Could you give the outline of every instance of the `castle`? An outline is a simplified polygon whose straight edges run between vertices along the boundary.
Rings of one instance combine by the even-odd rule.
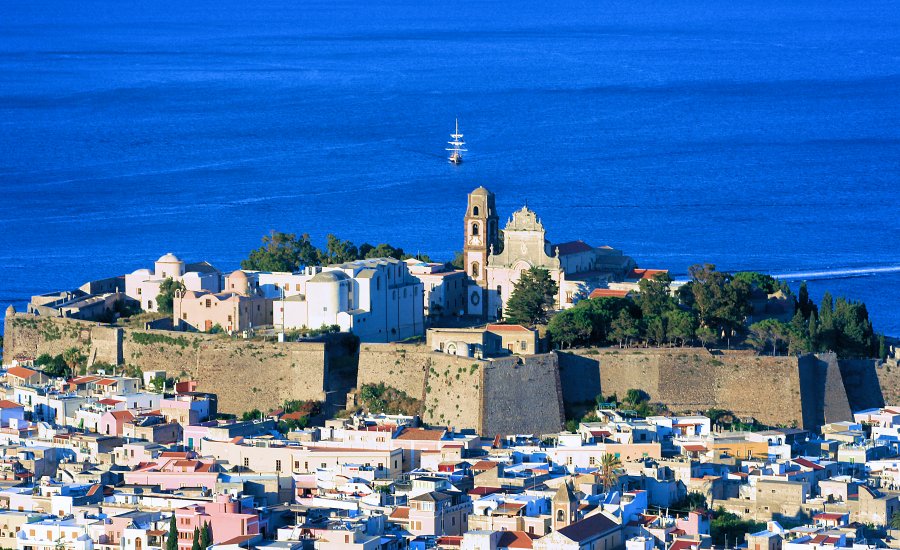
[[[555,305],[558,310],[570,307],[579,299],[588,295],[593,289],[606,287],[609,283],[623,280],[636,265],[633,259],[608,246],[594,247],[581,240],[554,244],[547,239],[543,224],[536,214],[526,206],[512,214],[506,223],[501,240],[494,194],[482,186],[469,193],[465,222],[464,259],[466,272],[474,284],[468,292],[468,314],[494,320],[502,317],[505,304],[522,272],[534,267],[546,269],[559,287]]]

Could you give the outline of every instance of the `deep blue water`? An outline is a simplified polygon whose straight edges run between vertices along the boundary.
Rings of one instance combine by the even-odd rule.
[[[708,260],[721,268],[783,272],[900,266],[900,3],[891,1],[621,2],[355,2],[315,1],[73,2],[40,0],[4,3],[0,8],[0,304],[23,304],[30,295],[144,267],[167,250],[230,270],[271,229],[310,233],[320,244],[330,231],[355,241],[386,242],[447,259],[461,246],[465,194],[480,183],[495,191],[503,218],[525,202],[540,214],[556,242],[577,238],[621,248],[645,267],[666,267],[683,274],[689,264]],[[900,336],[900,271],[854,278],[816,280],[814,295],[826,289],[866,302],[878,330]],[[458,168],[445,163],[443,146],[456,115],[470,147],[468,160]]]

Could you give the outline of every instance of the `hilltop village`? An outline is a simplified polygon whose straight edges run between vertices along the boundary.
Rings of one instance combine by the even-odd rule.
[[[32,298],[26,312],[7,311],[0,407],[0,548],[39,549],[461,549],[696,550],[716,548],[759,550],[825,550],[900,547],[900,408],[890,406],[900,369],[893,342],[874,333],[862,305],[828,297],[819,304],[760,274],[727,275],[699,265],[689,281],[673,282],[664,269],[644,269],[618,249],[579,242],[552,243],[536,213],[523,206],[501,228],[493,194],[481,186],[467,197],[461,253],[452,265],[404,255],[384,244],[363,251],[335,240],[325,262],[301,239],[272,236],[248,263],[255,267],[290,265],[289,270],[246,268],[224,273],[208,262],[190,263],[168,252],[147,268]]]

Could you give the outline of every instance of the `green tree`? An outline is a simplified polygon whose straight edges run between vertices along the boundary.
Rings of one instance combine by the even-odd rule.
[[[349,240],[342,240],[332,234],[327,234],[326,248],[320,252],[320,259],[323,264],[338,264],[353,261],[359,259],[359,251],[355,245]]]
[[[170,518],[168,533],[166,540],[166,550],[178,550],[178,534],[176,522],[175,514],[173,513]]]
[[[454,255],[453,259],[449,262],[446,262],[448,266],[456,270],[465,270],[465,257],[463,251],[457,251]]]
[[[555,346],[561,349],[571,348],[575,344],[588,342],[591,336],[593,327],[587,311],[583,308],[572,308],[554,315],[550,320],[547,328],[547,332]]]
[[[360,246],[359,251],[360,256],[367,259],[378,258],[388,258],[403,259],[405,255],[402,249],[394,247],[386,243],[382,243],[374,247],[366,244]],[[364,252],[363,249],[367,245],[370,249]]]
[[[191,550],[201,550],[200,539],[200,528],[195,526],[193,534],[193,540]]]
[[[665,343],[667,335],[667,327],[666,318],[661,315],[653,315],[644,319],[645,323],[645,330],[648,341],[654,341],[658,347],[664,343]]]
[[[768,294],[772,294],[780,290],[786,294],[790,294],[790,289],[783,283],[771,276],[766,274],[755,272],[738,272],[733,275],[733,279],[742,281],[750,286]]]
[[[718,340],[718,334],[713,328],[702,326],[696,329],[696,336],[701,342],[704,347]]]
[[[160,290],[157,296],[157,306],[160,313],[167,314],[172,314],[173,310],[173,302],[176,291],[184,291],[185,287],[181,281],[176,281],[171,278],[166,278],[160,285]]]
[[[554,308],[558,289],[557,283],[553,281],[548,270],[534,267],[522,272],[506,304],[506,317],[509,322],[530,325],[545,323],[549,312]]]
[[[891,529],[896,529],[894,530],[900,529],[900,512],[895,512],[892,516],[890,520],[890,525]]]
[[[800,286],[798,291],[797,306],[798,310],[802,313],[803,317],[808,320],[816,311],[816,307],[813,301],[809,297],[808,289],[806,281],[803,281]]]
[[[651,279],[642,279],[639,283],[639,294],[636,301],[640,307],[644,317],[661,316],[675,306],[674,300],[670,295],[670,287],[672,280],[668,273],[661,273],[656,275]]]
[[[780,351],[784,350],[785,346],[788,342],[790,332],[787,326],[783,323],[775,319],[766,319],[750,326],[750,335],[747,342],[754,348],[762,354],[769,348],[774,356]]]
[[[621,467],[621,461],[615,454],[607,452],[601,458],[600,464],[601,470],[601,480],[605,490],[608,491],[619,484],[619,470]]]
[[[677,309],[669,311],[666,315],[668,330],[668,334],[670,338],[681,341],[682,347],[689,341],[693,340],[696,329],[696,324],[694,316],[689,312]]]
[[[77,372],[80,368],[86,366],[87,358],[78,347],[70,347],[64,351],[61,357],[67,368],[69,373]]]
[[[609,337],[618,342],[620,346],[629,346],[631,341],[641,335],[637,321],[630,313],[627,308],[623,308],[611,323]]]
[[[755,532],[764,528],[766,524],[742,519],[735,514],[726,511],[721,506],[716,512],[714,517],[710,524],[711,535],[713,544],[719,546],[735,545],[739,541],[744,541],[745,535],[749,532]]]
[[[241,262],[241,268],[248,270],[290,272],[297,271],[300,267],[318,264],[318,250],[312,245],[309,234],[304,234],[297,238],[296,234],[272,231],[262,239],[263,243],[261,247],[250,252],[249,257]]]
[[[750,311],[750,302],[751,286],[743,279],[734,279],[729,275],[715,270],[715,266],[711,264],[690,266],[689,271],[692,278],[690,289],[693,297],[692,306],[697,313],[701,325],[715,330],[717,334],[725,333],[729,335],[742,327],[745,319]]]
[[[200,533],[200,545],[201,549],[206,550],[213,543],[212,539],[211,528],[209,522],[204,522],[203,527]]]

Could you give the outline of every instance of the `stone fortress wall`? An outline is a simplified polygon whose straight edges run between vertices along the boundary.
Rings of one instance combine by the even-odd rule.
[[[166,371],[169,376],[189,376],[199,381],[199,390],[218,393],[220,411],[239,413],[255,408],[263,410],[278,406],[286,399],[324,399],[330,413],[343,406],[348,391],[365,384],[382,382],[422,401],[422,419],[428,423],[475,430],[486,436],[509,433],[550,433],[560,429],[566,417],[582,414],[593,404],[598,394],[624,396],[629,388],[641,389],[674,412],[722,409],[769,424],[814,428],[824,422],[849,419],[851,411],[897,401],[900,368],[877,367],[873,361],[837,361],[830,353],[797,357],[761,357],[741,352],[712,353],[702,348],[629,349],[601,348],[486,361],[432,352],[425,345],[364,343],[357,347],[354,340],[340,334],[322,342],[267,343],[233,339],[220,335],[124,329],[75,320],[18,314],[6,319],[4,352],[7,363],[18,355],[36,357],[44,352],[55,356],[74,346],[89,357],[89,363],[103,362]]]

